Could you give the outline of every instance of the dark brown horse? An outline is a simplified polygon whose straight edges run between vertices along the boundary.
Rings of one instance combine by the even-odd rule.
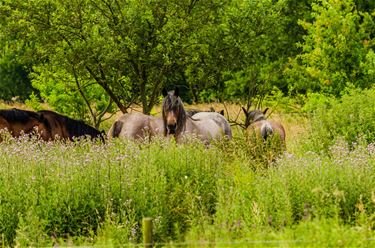
[[[87,136],[92,139],[96,138],[100,138],[104,143],[104,134],[100,131],[91,126],[86,124],[80,120],[76,120],[55,112],[47,110],[38,111],[38,114],[48,121],[50,128],[51,139],[56,140],[60,139],[73,141],[76,138]]]
[[[219,139],[223,137],[231,138],[232,136],[230,125],[224,117],[218,113],[212,112],[203,112],[196,114],[192,117],[188,116],[185,110],[181,99],[179,96],[179,91],[177,87],[174,91],[166,92],[168,91],[163,90],[164,97],[162,107],[162,113],[164,125],[164,135],[166,136],[173,135],[178,143],[185,136],[196,136],[201,139],[204,143],[208,144],[213,139]]]
[[[285,130],[283,126],[279,123],[271,120],[267,120],[265,115],[268,110],[268,108],[267,108],[263,111],[257,109],[249,112],[244,108],[242,108],[246,118],[245,120],[245,124],[244,126],[249,130],[253,130],[256,132],[265,140],[272,135],[276,135],[275,134],[279,136],[281,141],[285,143]]]
[[[50,137],[50,126],[47,120],[42,116],[37,113],[30,111],[13,108],[13,109],[0,110],[0,130],[6,130],[14,137],[19,137],[23,134],[36,134],[40,136],[43,140],[47,141]],[[0,139],[1,142],[1,136]]]

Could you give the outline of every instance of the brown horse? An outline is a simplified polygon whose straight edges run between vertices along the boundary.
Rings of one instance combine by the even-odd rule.
[[[50,136],[52,140],[56,140],[60,139],[73,141],[76,138],[87,136],[93,139],[98,138],[104,142],[104,136],[102,132],[89,125],[85,124],[82,120],[76,120],[55,112],[47,110],[42,110],[37,113],[47,120],[49,124],[50,128]]]
[[[192,117],[188,116],[185,110],[181,99],[179,96],[179,89],[177,88],[173,91],[168,92],[163,90],[164,97],[162,107],[162,113],[164,125],[164,135],[166,136],[173,135],[179,143],[184,136],[196,136],[201,139],[204,143],[208,144],[213,139],[219,139],[223,137],[231,138],[232,137],[230,125],[224,117],[218,113],[204,112],[211,115],[199,116],[195,117],[201,113],[199,113]]]
[[[23,134],[36,134],[40,136],[43,140],[47,141],[50,137],[50,126],[47,120],[42,116],[37,113],[30,111],[13,108],[13,109],[0,110],[0,130],[7,130],[14,137],[19,137]],[[0,139],[1,142],[1,136]]]
[[[128,113],[124,114],[117,119],[113,124],[109,130],[107,134],[108,138],[113,138],[117,137],[126,138],[133,140],[143,140],[147,139],[151,140],[152,137],[158,135],[162,136],[164,128],[162,119],[137,112],[132,113]]]
[[[267,120],[265,116],[266,112],[268,111],[268,107],[262,112],[263,111],[257,109],[249,112],[244,108],[242,106],[242,109],[246,117],[244,126],[247,128],[249,127],[256,131],[261,137],[265,140],[272,135],[277,134],[282,142],[285,142],[285,130],[283,126],[279,123],[271,120]]]

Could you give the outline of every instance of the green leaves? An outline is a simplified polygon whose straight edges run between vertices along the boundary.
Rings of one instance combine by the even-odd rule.
[[[368,43],[372,43],[371,38],[374,33],[374,24],[369,14],[357,11],[353,1],[322,0],[317,3],[313,4],[313,12],[314,22],[300,21],[300,24],[305,28],[308,33],[304,38],[304,42],[301,46],[304,52],[297,56],[292,70],[302,71],[301,75],[296,77],[296,82],[303,77],[308,77],[307,83],[314,85],[319,85],[319,88],[327,92],[338,95],[350,84],[364,88],[369,87],[372,83],[365,80],[364,73],[366,54],[372,50]],[[297,90],[301,90],[301,87],[307,89],[314,89],[307,84],[297,86]]]

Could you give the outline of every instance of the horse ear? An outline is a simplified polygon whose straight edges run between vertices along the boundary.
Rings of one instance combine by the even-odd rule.
[[[245,116],[249,115],[248,114],[247,110],[243,107],[242,106],[243,113],[244,111]]]
[[[179,89],[178,87],[177,87],[175,87],[174,94],[176,97],[179,97],[179,92],[180,94]]]
[[[267,107],[263,112],[264,116],[265,115],[269,108]]]
[[[218,112],[220,113],[218,114],[222,114],[220,115],[224,116],[224,110],[222,110]]]
[[[216,112],[214,108],[211,106],[210,108],[210,112]]]
[[[165,87],[164,89],[163,87],[162,92],[162,94],[164,97],[167,96],[168,92]]]

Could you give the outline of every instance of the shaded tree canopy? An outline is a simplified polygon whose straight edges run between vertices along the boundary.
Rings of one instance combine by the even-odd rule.
[[[371,1],[307,0],[300,1],[284,0],[210,0],[206,1],[148,0],[74,0],[70,1],[48,0],[3,0],[0,4],[0,41],[13,54],[17,54],[16,63],[20,65],[30,65],[28,77],[41,98],[59,111],[90,119],[97,125],[102,121],[106,112],[113,112],[117,107],[124,113],[134,104],[142,106],[144,113],[149,114],[156,103],[160,102],[160,92],[163,87],[178,85],[187,89],[186,100],[198,102],[216,99],[222,100],[240,101],[250,107],[254,97],[261,99],[275,87],[287,94],[305,93],[311,91],[326,91],[337,95],[349,85],[365,88],[373,85],[374,79],[374,5]]]

